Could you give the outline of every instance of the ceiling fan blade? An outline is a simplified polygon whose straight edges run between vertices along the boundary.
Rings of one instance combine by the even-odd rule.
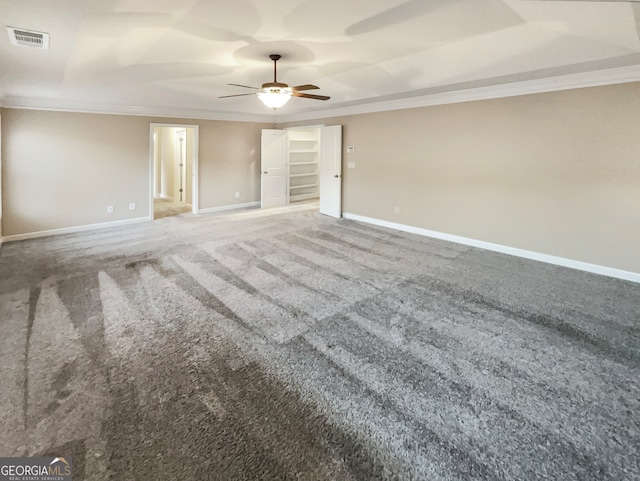
[[[259,88],[257,87],[248,86],[239,84],[228,84],[226,85],[239,87],[252,89],[259,90]]]
[[[305,84],[303,85],[295,86],[290,88],[295,92],[296,91],[311,90],[315,89],[319,89],[319,87],[311,84]]]
[[[232,95],[220,96],[217,98],[226,98],[235,97],[244,96],[257,95],[254,93],[249,93],[245,94],[238,94]]]
[[[310,94],[301,93],[297,92],[293,92],[291,96],[306,98],[320,100],[327,100],[331,98],[329,96],[325,96]]]

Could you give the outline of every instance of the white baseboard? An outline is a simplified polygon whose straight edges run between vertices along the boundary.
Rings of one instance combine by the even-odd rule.
[[[159,199],[161,199],[173,202],[174,201],[174,197],[169,196],[164,194],[160,194],[160,195],[154,198]]]
[[[258,202],[253,202],[241,204],[236,204],[225,206],[215,207],[209,208],[199,209],[198,214],[204,214],[220,212],[232,210],[253,208],[260,207],[261,203],[260,201],[256,201]]]
[[[632,272],[560,257],[487,242],[425,229],[349,213],[343,213],[344,218],[383,227],[434,238],[506,254],[514,256],[547,263],[588,272],[633,282],[640,283],[640,273]]]
[[[0,242],[11,242],[37,238],[63,234],[75,233],[108,228],[137,224],[153,220],[148,217],[139,218],[94,224],[72,227],[48,230],[22,234],[3,236]]]

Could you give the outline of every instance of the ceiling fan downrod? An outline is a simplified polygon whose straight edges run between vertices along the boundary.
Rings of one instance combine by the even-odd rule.
[[[271,53],[270,58],[274,63],[274,83],[278,84],[277,83],[277,62],[281,57],[281,55],[276,54],[272,54]]]

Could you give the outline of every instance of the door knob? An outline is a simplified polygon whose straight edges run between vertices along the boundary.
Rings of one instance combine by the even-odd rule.
[[[263,174],[268,174],[268,172],[266,171],[264,171]]]
[[[341,175],[338,174],[334,175],[334,178],[340,178],[340,176]]]

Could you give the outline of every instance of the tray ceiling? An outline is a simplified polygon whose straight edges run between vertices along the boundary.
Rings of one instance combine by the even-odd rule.
[[[117,0],[59,0],[55,2],[0,0],[3,22],[8,26],[50,33],[50,49],[41,50],[11,45],[7,34],[0,41],[0,97],[6,106],[221,118],[265,118],[274,115],[254,96],[221,99],[217,97],[247,92],[228,83],[258,86],[272,80],[272,64],[267,55],[281,53],[277,79],[290,85],[313,83],[321,87],[313,93],[332,96],[327,102],[295,98],[277,112],[278,117],[289,118],[347,112],[357,107],[373,110],[395,102],[476,89],[488,89],[528,82],[595,73],[601,78],[625,68],[624,80],[634,80],[640,64],[640,2],[620,1],[502,0],[339,0],[236,0],[232,2],[213,0]]]

